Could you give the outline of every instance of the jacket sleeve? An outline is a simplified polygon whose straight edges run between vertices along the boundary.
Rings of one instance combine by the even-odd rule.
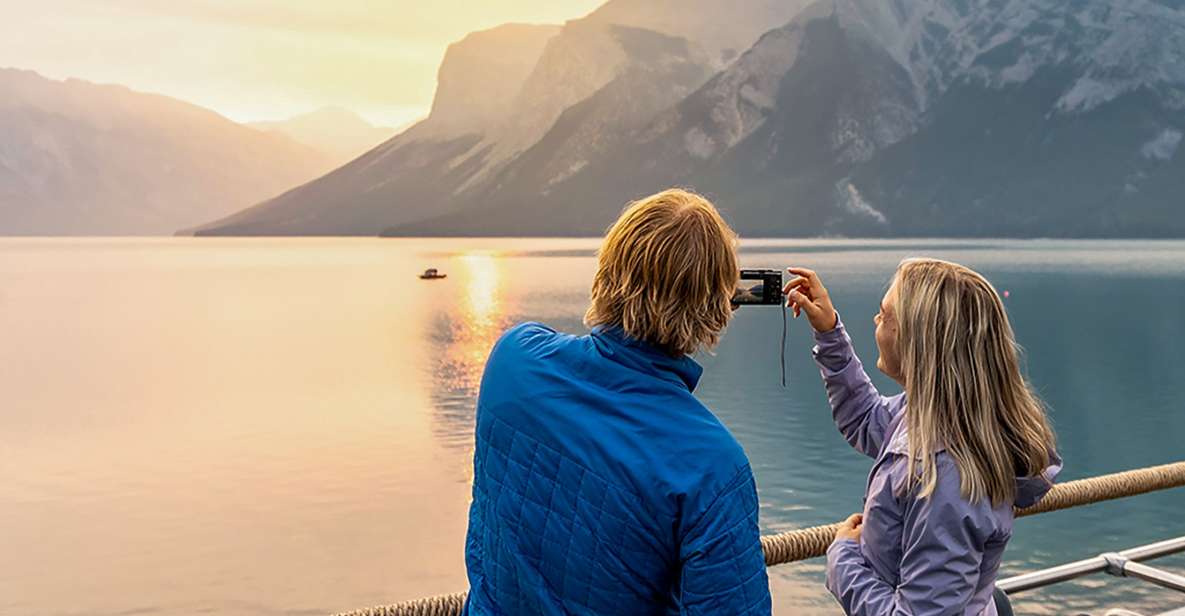
[[[816,345],[812,352],[823,378],[836,425],[847,442],[858,451],[873,458],[877,457],[885,441],[888,425],[904,404],[904,394],[891,397],[882,396],[870,380],[854,350],[842,323],[837,317],[836,326],[829,332],[815,333]]]
[[[750,468],[746,465],[720,492],[684,533],[680,548],[681,569],[679,578],[678,599],[681,614],[693,615],[712,614],[769,615],[772,609],[758,522],[758,503],[755,483]]]
[[[849,540],[835,542],[828,550],[827,586],[849,616],[944,616],[964,613],[978,585],[981,565],[988,541],[997,527],[988,505],[971,505],[961,498],[956,474],[954,481],[940,481],[939,486],[930,497],[919,499],[911,494],[904,496],[903,547],[899,584],[895,588],[878,577],[865,560],[857,542]]]

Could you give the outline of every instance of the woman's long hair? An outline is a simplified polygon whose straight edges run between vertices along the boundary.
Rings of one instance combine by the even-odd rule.
[[[973,502],[986,498],[995,506],[1015,500],[1017,477],[1039,476],[1049,464],[1056,440],[1041,403],[1021,374],[1019,349],[1003,305],[995,289],[983,276],[964,266],[934,259],[912,259],[901,262],[895,277],[896,293],[897,342],[907,400],[905,420],[909,439],[909,487],[920,486],[918,497],[930,496],[937,484],[936,450],[944,446],[960,470],[962,496]]]

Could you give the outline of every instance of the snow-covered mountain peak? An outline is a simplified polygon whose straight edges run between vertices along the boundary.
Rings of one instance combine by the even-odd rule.
[[[994,86],[1025,82],[1043,68],[1061,68],[1079,74],[1056,104],[1058,112],[1088,111],[1129,91],[1168,85],[1170,89],[1185,87],[1185,9],[1150,0],[1007,0],[1003,2],[949,0],[834,0],[836,14],[843,28],[882,49],[907,70],[923,102],[944,91],[953,82],[969,77]],[[1170,92],[1172,98],[1185,98]]]

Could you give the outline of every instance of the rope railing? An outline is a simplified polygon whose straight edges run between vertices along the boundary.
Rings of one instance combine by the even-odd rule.
[[[1056,484],[1039,502],[1031,507],[1016,510],[1016,516],[1020,517],[1086,505],[1178,487],[1185,486],[1185,461],[1144,468]],[[840,523],[795,530],[760,537],[767,567],[824,556],[840,525]],[[460,616],[466,593],[455,593],[391,605],[342,613],[337,616]]]

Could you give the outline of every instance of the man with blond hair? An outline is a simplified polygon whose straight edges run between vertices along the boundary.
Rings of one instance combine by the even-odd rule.
[[[506,332],[490,354],[478,398],[473,494],[465,553],[470,586],[466,614],[770,614],[771,605],[758,528],[758,503],[753,475],[743,449],[718,419],[691,394],[703,370],[690,355],[715,345],[732,315],[730,303],[738,277],[735,235],[707,199],[682,190],[668,190],[630,204],[603,240],[585,323],[593,329],[588,336],[564,335],[536,322],[519,325]]]

